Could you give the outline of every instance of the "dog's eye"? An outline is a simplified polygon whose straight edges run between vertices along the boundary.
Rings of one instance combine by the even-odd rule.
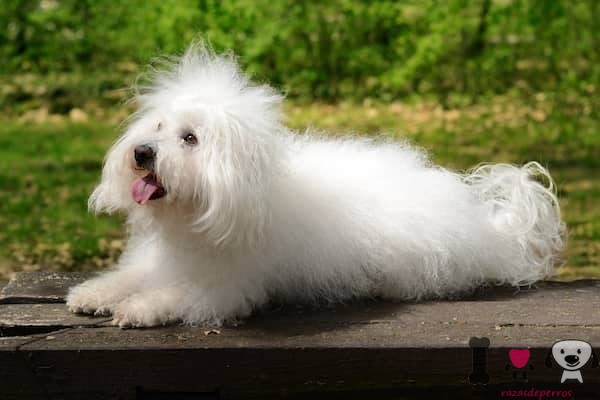
[[[184,142],[188,145],[193,146],[197,144],[197,137],[191,132],[185,132],[182,137],[183,137]]]
[[[565,352],[565,350],[563,349],[561,349],[561,354],[564,354]]]
[[[578,354],[581,354],[581,350],[579,348],[577,351]]]

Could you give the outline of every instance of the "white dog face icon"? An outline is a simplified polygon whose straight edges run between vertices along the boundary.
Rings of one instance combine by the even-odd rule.
[[[589,343],[578,340],[564,340],[555,343],[552,348],[551,352],[549,353],[545,364],[550,367],[552,366],[552,358],[564,371],[561,379],[561,383],[569,379],[576,379],[580,382],[584,382],[580,370],[584,366],[592,359],[592,368],[598,367],[598,359]]]

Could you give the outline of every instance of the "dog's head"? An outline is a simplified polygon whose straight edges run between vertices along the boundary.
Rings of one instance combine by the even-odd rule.
[[[158,221],[178,215],[185,220],[190,230],[204,234],[208,242],[218,246],[260,239],[262,225],[265,219],[264,196],[270,182],[278,169],[278,138],[283,129],[279,122],[279,105],[282,97],[268,86],[252,84],[240,70],[232,55],[217,56],[204,45],[194,45],[178,60],[169,64],[165,70],[153,73],[149,85],[135,97],[141,108],[124,134],[113,146],[106,158],[101,181],[90,197],[90,208],[97,212],[122,210],[139,219]]]
[[[564,340],[555,343],[553,346],[546,359],[546,367],[552,367],[552,358],[562,369],[573,371],[581,369],[591,358],[592,360],[592,367],[594,368],[598,366],[598,359],[590,344],[586,342],[578,340]]]

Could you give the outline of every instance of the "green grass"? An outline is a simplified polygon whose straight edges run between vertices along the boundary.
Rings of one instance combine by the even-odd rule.
[[[72,270],[105,265],[114,253],[109,244],[123,235],[118,218],[97,218],[87,213],[87,197],[98,178],[103,156],[117,131],[113,127],[101,124],[76,124],[64,123],[25,125],[5,121],[0,129],[0,227],[0,271],[4,274],[21,269],[52,269]]]
[[[563,279],[600,277],[600,123],[591,105],[584,102],[573,105],[566,99],[554,99],[539,95],[527,103],[511,98],[496,98],[479,105],[463,105],[445,110],[435,103],[352,104],[343,103],[335,105],[287,103],[286,108],[288,126],[300,129],[309,126],[329,131],[334,134],[349,133],[390,136],[396,139],[406,139],[429,150],[434,161],[448,167],[463,170],[481,162],[489,161],[521,163],[535,159],[548,167],[558,184],[562,210],[570,232],[566,266],[560,272]],[[102,122],[72,123],[62,116],[34,123],[5,120],[0,126],[0,278],[18,270],[52,269],[57,270],[79,270],[105,267],[113,262],[122,248],[124,231],[120,217],[92,216],[86,210],[87,197],[99,177],[102,157],[119,132],[118,124]]]

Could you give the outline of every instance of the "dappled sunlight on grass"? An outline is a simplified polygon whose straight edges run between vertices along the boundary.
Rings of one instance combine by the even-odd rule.
[[[40,269],[80,269],[105,265],[102,260],[112,254],[100,246],[101,239],[122,237],[122,228],[118,218],[97,218],[87,213],[87,198],[94,184],[98,179],[104,153],[114,139],[115,131],[113,127],[101,124],[80,124],[62,123],[30,125],[4,123],[0,131],[0,229],[0,276],[17,269],[33,270]]]

